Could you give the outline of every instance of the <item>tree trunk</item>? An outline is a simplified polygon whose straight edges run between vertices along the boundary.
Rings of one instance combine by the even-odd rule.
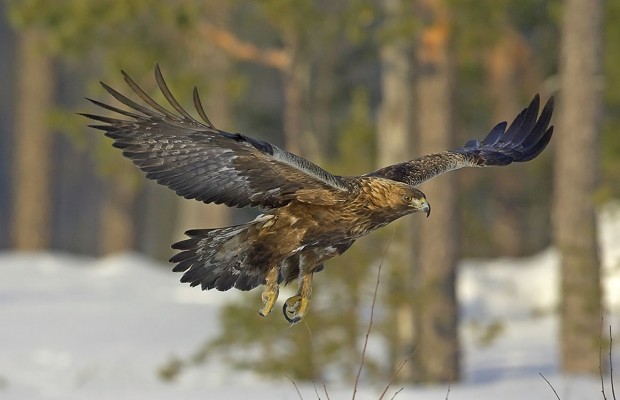
[[[554,143],[556,147],[553,229],[555,243],[560,253],[561,263],[561,317],[560,340],[562,369],[569,373],[599,373],[599,350],[600,320],[602,313],[599,257],[598,253],[594,198],[597,183],[601,100],[601,32],[602,24],[600,0],[566,0],[564,4],[560,68],[561,96],[561,111],[558,122],[558,136]]]
[[[286,149],[291,152],[298,155],[313,158],[310,149],[305,145],[304,134],[304,126],[302,117],[303,113],[303,96],[307,91],[307,86],[308,72],[299,55],[296,33],[292,32],[284,37],[285,43],[285,51],[289,55],[291,62],[287,68],[282,71],[283,82],[284,100],[283,119],[284,141]]]
[[[20,69],[17,84],[17,98],[15,124],[15,140],[13,186],[13,207],[11,227],[13,246],[19,250],[33,250],[49,248],[51,235],[51,176],[53,136],[48,127],[47,116],[52,105],[53,85],[53,69],[51,56],[46,51],[46,35],[35,29],[27,29],[20,32],[16,64]]]
[[[422,189],[432,205],[433,212],[427,220],[419,221],[418,237],[416,241],[415,286],[415,321],[416,333],[414,365],[414,380],[420,382],[451,382],[459,379],[459,358],[460,348],[458,332],[458,310],[455,285],[458,244],[458,228],[456,208],[456,180],[454,174],[447,174],[423,185]],[[418,74],[416,85],[417,115],[419,138],[418,149],[423,154],[441,151],[453,147],[452,116],[452,67],[449,54],[450,20],[446,4],[440,0],[420,1],[420,10],[425,22],[421,37],[421,42],[417,48]]]
[[[493,211],[490,239],[493,246],[500,255],[513,257],[522,256],[524,252],[523,235],[525,212],[522,202],[524,195],[524,181],[525,177],[522,170],[508,168],[488,171],[493,184],[493,191],[490,195],[491,202],[490,206]],[[518,33],[508,26],[504,31],[494,47],[488,55],[486,65],[489,89],[493,105],[493,111],[494,121],[508,120],[520,111],[521,105],[519,98],[519,61],[527,57],[527,52]]]
[[[123,176],[115,175],[108,179],[106,192],[101,212],[101,254],[106,255],[122,252],[134,249],[136,239],[134,217],[134,207],[137,196],[137,189],[138,185],[135,178],[136,173],[128,173]]]
[[[411,45],[403,38],[386,41],[380,50],[382,99],[378,114],[377,141],[377,162],[379,167],[397,163],[411,157],[410,150],[412,95],[411,70]],[[387,319],[391,327],[389,336],[391,364],[394,368],[410,357],[412,352],[413,332],[411,286],[411,271],[414,258],[410,249],[413,236],[411,218],[405,218],[394,223],[393,227],[397,232],[392,238],[387,259],[389,267],[389,296],[386,300],[393,314]],[[384,0],[382,4],[386,17],[385,25],[395,24],[404,11],[403,3],[397,0]],[[400,373],[399,379],[408,381],[411,375],[410,363],[406,363]]]

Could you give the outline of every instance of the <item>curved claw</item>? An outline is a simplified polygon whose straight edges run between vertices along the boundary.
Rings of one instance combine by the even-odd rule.
[[[291,297],[286,300],[283,306],[283,313],[286,320],[293,325],[297,324],[301,321],[307,312],[309,308],[310,300],[309,298],[305,298],[299,295],[296,295]]]

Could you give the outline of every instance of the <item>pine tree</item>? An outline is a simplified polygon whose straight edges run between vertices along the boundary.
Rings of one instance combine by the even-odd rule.
[[[456,209],[456,175],[448,174],[421,186],[433,205],[432,218],[419,222],[415,244],[416,256],[414,279],[415,285],[415,333],[414,380],[421,382],[448,382],[458,380],[460,376],[459,360],[460,348],[458,330],[458,307],[456,297],[456,266],[458,254],[458,221]],[[416,93],[418,137],[418,149],[422,155],[439,152],[453,147],[452,106],[453,67],[449,48],[452,29],[451,15],[448,5],[442,0],[420,1],[419,8],[424,23],[416,51],[416,57],[419,71],[416,83]]]
[[[601,56],[602,2],[598,0],[565,0],[563,14],[560,68],[561,90],[561,110],[558,123],[558,131],[561,135],[556,142],[554,209],[554,240],[560,253],[561,263],[561,312],[560,344],[563,371],[573,373],[598,373],[599,363],[598,341],[602,313],[601,302],[600,265],[597,243],[595,192],[598,182],[599,133],[601,120]]]
[[[16,66],[20,68],[17,85],[17,98],[15,116],[15,140],[11,233],[13,245],[18,250],[37,250],[49,248],[51,244],[52,200],[52,153],[54,138],[48,124],[48,118],[52,108],[54,84],[53,57],[47,49],[49,42],[43,30],[37,27],[25,27],[19,31],[18,59]]]

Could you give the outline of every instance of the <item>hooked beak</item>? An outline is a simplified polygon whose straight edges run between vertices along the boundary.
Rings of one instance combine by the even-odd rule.
[[[431,210],[430,203],[427,201],[423,203],[420,209],[420,211],[425,212],[428,218],[430,216]]]

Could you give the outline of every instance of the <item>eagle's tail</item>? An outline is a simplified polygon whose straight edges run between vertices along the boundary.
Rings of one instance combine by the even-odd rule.
[[[258,232],[274,222],[272,215],[262,215],[246,224],[222,228],[190,230],[185,233],[190,238],[171,245],[173,249],[182,250],[168,261],[178,264],[172,270],[176,272],[185,272],[180,282],[188,282],[193,286],[201,285],[202,289],[206,290],[214,288],[221,291],[226,291],[233,287],[242,290],[249,290],[263,283],[265,278],[266,271],[246,264],[245,259],[247,254],[257,237]]]

